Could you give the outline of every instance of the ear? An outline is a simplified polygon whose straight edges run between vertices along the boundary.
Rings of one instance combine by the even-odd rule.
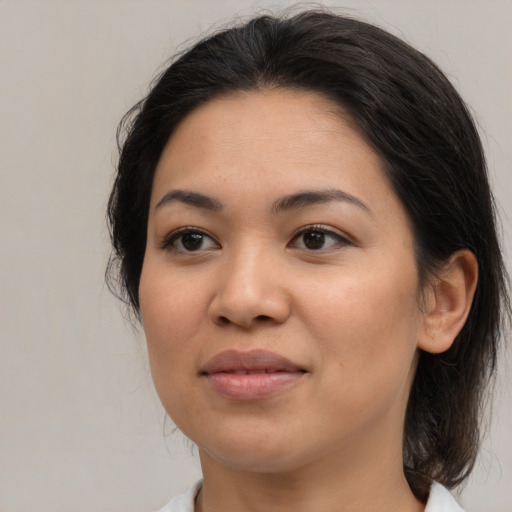
[[[449,349],[458,334],[466,322],[472,303],[478,279],[478,263],[473,253],[466,248],[453,253],[438,274],[434,276],[424,291],[424,312],[423,327],[418,340],[418,348],[431,353],[441,353]]]

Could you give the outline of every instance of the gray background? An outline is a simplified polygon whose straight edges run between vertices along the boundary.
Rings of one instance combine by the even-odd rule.
[[[0,265],[0,512],[152,511],[199,477],[199,468],[191,447],[180,434],[173,433],[153,390],[146,361],[143,337],[123,321],[120,309],[103,284],[103,272],[109,251],[104,212],[115,159],[115,128],[122,114],[147,91],[147,84],[179,44],[236,15],[246,16],[263,7],[280,7],[292,2],[241,1],[86,0],[0,0],[0,230],[2,243]],[[324,4],[341,6],[398,34],[433,57],[449,75],[474,110],[487,147],[493,183],[502,208],[509,260],[511,252],[512,72],[512,4],[509,0],[453,1],[350,0]],[[489,434],[476,471],[460,499],[469,512],[510,512],[512,505],[512,427],[511,382],[503,363]]]

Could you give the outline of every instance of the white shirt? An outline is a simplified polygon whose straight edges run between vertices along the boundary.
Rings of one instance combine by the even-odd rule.
[[[426,505],[425,512],[464,512],[447,489],[438,483],[433,483],[428,501]],[[194,500],[203,482],[199,481],[184,494],[175,497],[166,505],[157,512],[194,512]]]

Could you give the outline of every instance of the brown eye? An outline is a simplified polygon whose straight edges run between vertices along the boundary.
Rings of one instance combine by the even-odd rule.
[[[323,232],[315,231],[311,231],[303,234],[303,242],[305,247],[312,250],[316,250],[320,249],[324,246],[325,242],[325,235]]]
[[[195,229],[188,229],[186,228],[173,233],[163,244],[163,248],[174,250],[174,251],[184,253],[201,251],[215,249],[219,248],[219,244],[215,241],[210,236],[203,232]]]
[[[293,247],[305,250],[318,251],[332,248],[338,246],[342,247],[351,244],[348,240],[340,235],[330,230],[318,227],[310,227],[305,229],[304,229],[294,237],[290,245]]]
[[[181,238],[181,243],[184,248],[189,251],[194,251],[200,249],[203,243],[204,236],[199,233],[184,233]]]

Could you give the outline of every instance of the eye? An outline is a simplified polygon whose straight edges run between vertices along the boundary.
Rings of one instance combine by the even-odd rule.
[[[302,230],[294,236],[290,245],[295,248],[317,251],[332,248],[330,247],[350,245],[350,243],[346,238],[328,229],[318,226],[311,226]]]
[[[170,234],[163,242],[162,247],[166,249],[170,249],[175,251],[184,253],[191,252],[197,252],[214,249],[218,249],[220,246],[211,236],[200,230],[193,228],[182,228]]]

